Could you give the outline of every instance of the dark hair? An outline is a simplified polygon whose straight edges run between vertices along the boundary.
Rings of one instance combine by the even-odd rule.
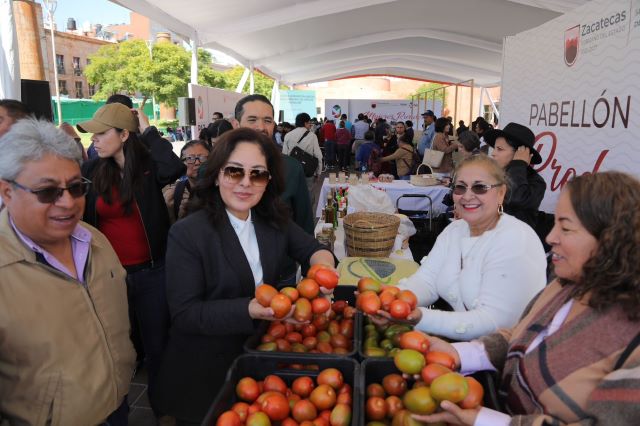
[[[464,126],[465,123],[464,120],[459,120],[458,124],[460,125],[458,126]]]
[[[339,123],[339,128],[345,128],[345,123],[342,119]]]
[[[259,94],[254,94],[246,96],[238,101],[235,107],[234,115],[237,120],[240,121],[244,112],[244,104],[251,102],[257,101],[262,102],[269,105],[274,112],[273,106],[268,98],[263,95]]]
[[[477,120],[476,124],[479,129],[482,130],[482,133],[486,132],[493,128],[486,120],[483,119],[478,121]]]
[[[254,213],[278,228],[283,229],[289,218],[287,208],[279,198],[285,187],[281,155],[275,144],[265,135],[248,128],[239,128],[225,133],[215,144],[204,169],[204,174],[195,187],[193,191],[194,196],[187,206],[187,211],[191,213],[202,208],[207,212],[210,222],[215,225],[224,219],[225,211],[225,205],[222,199],[217,183],[220,172],[226,164],[231,154],[240,143],[248,143],[257,145],[266,158],[267,168],[271,174],[271,178],[260,201],[253,209]]]
[[[310,122],[310,118],[309,114],[303,112],[296,115],[295,122],[295,126],[298,127],[304,127],[306,123]]]
[[[447,118],[443,117],[439,117],[441,118],[436,119],[434,127],[436,133],[440,132],[444,132],[446,125],[450,124],[450,123]]]
[[[222,112],[217,111],[212,114],[214,116],[220,116],[218,117],[222,118],[224,117],[222,113]]]
[[[340,118],[344,120],[345,119],[347,119],[347,114],[342,114]]]
[[[406,125],[403,121],[399,121],[395,123],[396,127],[398,125],[402,125],[402,126],[406,131]]]
[[[359,113],[357,117],[359,121],[360,120],[363,120],[365,118],[363,113]]]
[[[198,138],[199,140],[204,141],[208,143],[210,143],[210,137],[207,128],[202,128],[199,133]]]
[[[103,158],[99,158],[92,181],[92,185],[97,194],[101,196],[107,204],[113,203],[112,192],[114,187],[118,188],[119,197],[124,209],[124,214],[130,214],[132,211],[132,206],[134,199],[135,191],[140,188],[144,171],[150,160],[150,153],[139,137],[136,132],[129,131],[129,135],[124,144],[123,149],[125,160],[122,171],[113,157]],[[115,132],[122,133],[124,130],[115,128]]]
[[[640,238],[640,213],[638,209],[640,202],[640,183],[636,178],[624,173],[611,171],[577,176],[568,183],[564,190],[567,191],[573,208],[582,225],[598,242],[597,250],[583,266],[580,281],[576,283],[566,279],[558,279],[562,285],[575,284],[572,295],[577,298],[589,294],[589,306],[599,311],[603,311],[616,305],[620,305],[630,320],[640,320]]]
[[[406,122],[405,120],[405,124],[407,127],[411,127],[413,126],[413,122],[411,120],[407,120]]]
[[[134,106],[130,97],[122,94],[113,94],[107,99],[105,104],[119,103],[124,105],[131,109]]]
[[[365,140],[374,140],[375,138],[375,132],[371,130],[369,130],[365,132],[364,136]]]
[[[458,135],[458,139],[459,143],[463,146],[466,151],[471,153],[475,150],[480,148],[480,141],[478,137],[475,133],[468,131],[464,131]]]
[[[32,113],[28,106],[22,102],[17,100],[11,99],[0,99],[0,107],[6,108],[8,116],[15,120],[18,120],[26,117]]]
[[[219,119],[214,122],[208,125],[207,130],[209,138],[218,138],[224,133],[233,129],[232,124],[228,120],[224,119]]]
[[[196,146],[200,146],[204,148],[210,153],[212,148],[211,147],[206,141],[200,140],[192,140],[188,142],[187,142],[182,148],[180,152],[180,157],[183,158],[184,154],[184,152],[188,149]]]

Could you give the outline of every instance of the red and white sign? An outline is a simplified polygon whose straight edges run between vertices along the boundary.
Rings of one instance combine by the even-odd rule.
[[[640,15],[640,0],[593,0],[537,28],[506,38],[504,46],[500,125],[504,127],[508,122],[517,122],[529,126],[537,136],[536,146],[544,161],[535,167],[549,185],[541,209],[553,212],[560,189],[570,179],[579,174],[608,170],[618,170],[639,175],[640,153]]]
[[[233,92],[211,87],[188,84],[189,96],[195,99],[196,117],[196,126],[198,130],[208,126],[212,121],[212,116],[214,112],[221,112],[225,118],[233,117],[236,103],[247,94]]]

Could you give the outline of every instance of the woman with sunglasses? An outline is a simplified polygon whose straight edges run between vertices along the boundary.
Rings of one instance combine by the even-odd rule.
[[[333,254],[293,222],[279,197],[284,188],[281,156],[275,144],[266,135],[247,128],[240,128],[224,134],[215,144],[188,210],[189,214],[170,229],[167,256],[167,292],[172,321],[170,337],[159,379],[159,391],[156,400],[163,412],[176,417],[179,424],[200,424],[225,379],[232,361],[243,352],[243,341],[256,332],[257,320],[274,320],[272,309],[261,306],[254,297],[256,287],[263,283],[275,284],[288,256],[303,265],[303,271],[313,264],[322,263],[335,266]]]
[[[92,187],[88,195],[83,219],[103,232],[113,247],[126,271],[131,325],[134,338],[139,337],[146,356],[145,361],[149,376],[149,395],[155,393],[155,381],[168,333],[169,317],[165,291],[165,256],[167,236],[170,225],[169,217],[162,193],[162,188],[182,175],[185,167],[172,150],[171,144],[154,132],[145,132],[146,135],[156,134],[155,138],[147,137],[148,149],[137,134],[139,122],[132,110],[120,103],[105,104],[94,115],[92,120],[78,124],[78,131],[93,133],[92,139],[98,158],[85,162],[82,166],[83,175],[92,181]],[[138,118],[144,127],[148,127],[147,117],[140,113]]]
[[[476,155],[463,160],[456,171],[453,186],[453,197],[455,209],[460,219],[453,222],[439,235],[433,248],[414,275],[399,282],[399,287],[412,290],[418,298],[419,306],[408,318],[418,330],[456,340],[465,340],[485,335],[500,328],[513,326],[532,297],[546,285],[546,260],[542,244],[533,230],[522,222],[503,212],[502,206],[507,188],[507,181],[504,171],[490,158],[485,155]],[[439,299],[451,306],[451,311],[428,309]],[[379,315],[389,316],[383,310]]]
[[[181,159],[187,167],[186,176],[181,178],[173,184],[167,186],[162,190],[172,224],[179,219],[184,217],[186,213],[186,206],[192,195],[192,190],[196,183],[199,171],[206,162],[211,149],[210,145],[207,142],[199,140],[192,140],[185,144],[181,150]]]
[[[20,120],[0,140],[4,152],[0,157],[0,195],[7,206],[0,214],[0,357],[0,418],[3,424],[62,424],[67,425],[126,424],[128,408],[126,402],[136,354],[129,338],[125,273],[105,236],[93,227],[81,222],[87,192],[91,183],[81,176],[81,152],[74,141],[51,123],[28,118]]]

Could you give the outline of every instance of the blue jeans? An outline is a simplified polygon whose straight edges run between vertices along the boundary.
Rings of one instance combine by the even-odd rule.
[[[404,176],[399,176],[399,180],[404,180],[409,181],[411,176],[412,175],[406,175]]]
[[[326,160],[325,158],[325,164],[327,167],[332,166],[335,164],[336,152],[336,141],[332,140],[326,140],[324,143]]]
[[[132,328],[138,327],[146,357],[145,362],[148,373],[148,389],[150,401],[154,401],[151,397],[155,391],[155,383],[162,359],[163,354],[168,338],[168,331],[170,319],[166,296],[165,267],[163,265],[158,267],[139,270],[127,273],[127,287],[130,318],[135,318],[135,323],[130,324]]]

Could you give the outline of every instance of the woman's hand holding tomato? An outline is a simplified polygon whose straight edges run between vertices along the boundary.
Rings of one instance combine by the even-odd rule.
[[[419,421],[424,422],[429,424],[432,423],[442,422],[450,425],[473,426],[479,413],[480,408],[466,409],[462,409],[456,404],[449,401],[442,401],[440,405],[443,411],[428,415],[412,415],[413,418]]]

